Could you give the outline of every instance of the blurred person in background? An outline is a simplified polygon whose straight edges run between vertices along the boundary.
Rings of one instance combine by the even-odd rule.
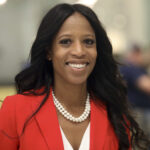
[[[137,116],[137,120],[140,124],[142,128],[146,131],[149,136],[150,136],[150,77],[145,68],[144,61],[144,57],[143,52],[139,46],[135,45],[134,45],[130,51],[128,51],[125,57],[125,64],[127,65],[122,66],[120,69],[123,76],[126,81],[128,88],[128,97],[134,109],[135,115]]]

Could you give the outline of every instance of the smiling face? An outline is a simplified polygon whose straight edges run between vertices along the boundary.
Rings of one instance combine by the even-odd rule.
[[[51,52],[50,56],[53,64],[54,74],[54,84],[58,83],[61,84],[67,84],[67,83],[76,85],[79,84],[81,85],[86,84],[87,80],[95,65],[97,55],[96,44],[96,39],[94,31],[88,21],[85,17],[78,13],[74,13],[74,14],[67,18],[61,27],[59,31],[55,37],[53,41]]]

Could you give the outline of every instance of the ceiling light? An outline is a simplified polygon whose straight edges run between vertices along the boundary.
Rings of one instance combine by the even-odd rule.
[[[79,0],[75,3],[78,3],[83,4],[92,8],[93,6],[94,8],[94,6],[97,1],[98,0]]]
[[[2,5],[6,3],[8,1],[6,0],[0,0],[0,5]]]

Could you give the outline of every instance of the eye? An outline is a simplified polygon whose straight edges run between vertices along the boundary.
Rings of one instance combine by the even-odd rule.
[[[71,44],[72,40],[71,42],[71,39],[63,39],[58,42],[63,45],[67,45]]]
[[[93,39],[85,39],[84,42],[86,45],[90,45],[89,46],[94,44],[95,42],[95,40]]]

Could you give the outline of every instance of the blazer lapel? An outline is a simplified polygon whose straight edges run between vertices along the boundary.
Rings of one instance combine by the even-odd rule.
[[[35,116],[36,119],[41,131],[44,138],[49,149],[56,150],[64,150],[62,138],[56,111],[53,101],[52,95],[51,93],[48,99],[39,111]],[[91,107],[90,126],[90,150],[103,150],[105,141],[107,134],[107,129],[109,125],[108,117],[107,116],[107,112],[105,108],[99,101],[91,100]],[[35,100],[32,106],[33,106],[33,110],[35,110],[39,104],[39,100],[36,106],[35,104]],[[40,97],[41,100],[44,97]]]
[[[90,137],[90,150],[103,150],[106,137],[107,133],[108,123],[107,112],[104,106],[99,102],[92,100],[91,101],[91,120]]]
[[[36,119],[43,136],[45,140],[47,145],[48,145],[48,149],[53,150],[64,150],[63,143],[61,135],[61,133],[58,120],[57,117],[56,110],[53,101],[52,94],[50,94],[49,98],[47,100],[36,115],[35,117]],[[35,111],[36,107],[37,109],[37,105],[35,108],[35,102],[33,106]]]

